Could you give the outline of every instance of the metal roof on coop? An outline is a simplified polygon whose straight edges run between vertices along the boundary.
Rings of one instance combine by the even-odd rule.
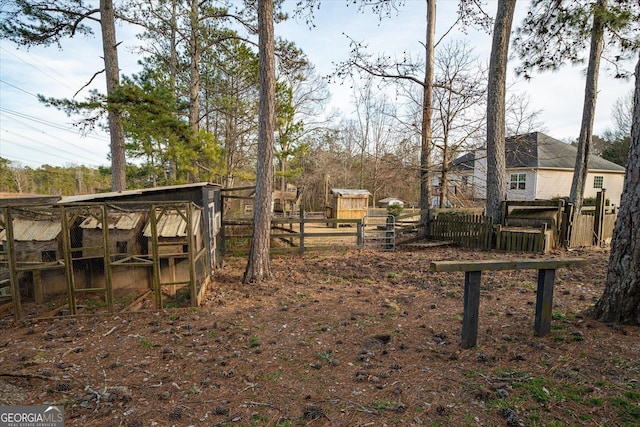
[[[158,219],[157,226],[157,235],[159,238],[182,237],[186,237],[188,227],[185,213],[169,212],[164,214]],[[200,223],[200,211],[194,210],[192,218],[192,234],[197,234]],[[144,229],[143,235],[148,238],[152,237],[151,224],[149,221]]]

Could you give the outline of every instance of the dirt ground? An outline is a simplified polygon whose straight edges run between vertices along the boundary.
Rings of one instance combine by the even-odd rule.
[[[0,326],[0,404],[65,404],[66,426],[438,426],[625,426],[640,425],[640,328],[599,323],[585,313],[602,293],[608,255],[606,250],[558,252],[546,256],[583,257],[589,260],[587,267],[557,270],[551,335],[539,339],[533,335],[536,282],[536,271],[483,273],[478,346],[464,351],[460,347],[464,273],[430,273],[431,260],[536,257],[541,256],[468,251],[453,247],[399,249],[392,252],[356,251],[275,256],[272,263],[273,280],[254,286],[240,284],[246,259],[231,257],[217,275],[201,307],[18,322],[4,321]]]

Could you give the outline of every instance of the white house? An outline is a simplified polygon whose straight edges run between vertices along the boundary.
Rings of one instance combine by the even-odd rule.
[[[403,207],[404,205],[404,201],[394,197],[389,197],[382,199],[377,202],[377,205],[382,208],[385,208],[392,205],[397,205]]]
[[[569,196],[571,187],[577,152],[577,148],[539,132],[534,132],[507,138],[505,142],[507,194],[507,199],[515,201],[542,200]],[[584,193],[585,198],[595,197],[599,191],[606,188],[606,196],[612,205],[619,205],[623,186],[625,169],[621,166],[597,156],[589,155],[588,172]],[[486,147],[457,158],[453,163],[454,171],[450,180],[467,189],[475,199],[486,199],[486,180],[487,172]]]

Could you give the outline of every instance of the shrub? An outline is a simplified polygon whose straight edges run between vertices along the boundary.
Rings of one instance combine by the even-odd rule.
[[[398,204],[391,204],[387,206],[387,213],[390,215],[396,216],[400,215],[404,208],[402,205]]]

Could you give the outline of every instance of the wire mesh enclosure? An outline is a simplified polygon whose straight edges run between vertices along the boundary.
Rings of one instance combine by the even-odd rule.
[[[207,233],[215,232],[205,221],[205,208],[188,201],[175,202],[132,202],[74,203],[56,206],[3,207],[0,211],[0,315],[21,319],[120,311],[129,309],[197,306],[211,278],[213,261],[209,243],[216,240]]]

